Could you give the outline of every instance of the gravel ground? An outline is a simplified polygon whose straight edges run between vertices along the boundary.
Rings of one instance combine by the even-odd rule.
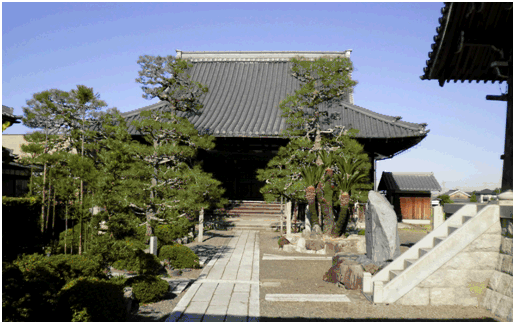
[[[165,298],[159,302],[150,304],[140,305],[138,313],[130,317],[128,321],[133,322],[156,322],[165,321],[187,290],[187,287],[183,292],[178,295],[169,292]],[[214,256],[218,251],[219,247],[227,244],[232,237],[231,231],[224,231],[212,230],[204,233],[204,242],[200,243],[194,242],[185,245],[192,249],[198,256],[206,255],[210,257]],[[194,269],[184,273],[181,276],[173,277],[179,279],[197,279],[203,269]]]
[[[275,282],[276,287],[262,285],[260,289],[261,321],[408,321],[502,321],[484,308],[453,306],[411,306],[389,305],[374,305],[366,300],[360,291],[348,290],[322,280],[323,275],[331,266],[331,261],[278,261],[260,260],[260,282]],[[280,302],[265,302],[265,295],[274,293],[291,294],[346,294],[352,302],[346,303]],[[299,253],[287,253],[278,249],[277,239],[279,238],[279,233],[261,231],[260,236],[260,248],[261,258],[264,253],[283,255],[307,255]],[[401,246],[402,253],[428,233],[421,228],[414,226],[408,230],[404,229],[399,231]]]
[[[367,301],[360,291],[347,290],[343,287],[323,281],[322,277],[331,266],[331,260],[319,261],[278,261],[260,260],[260,303],[261,321],[441,321],[503,321],[483,308],[455,306],[429,306],[374,305]],[[164,321],[173,310],[186,291],[176,296],[170,293],[165,300],[153,304],[141,305],[138,314],[131,317],[128,321],[139,322]],[[331,303],[269,302],[265,301],[265,295],[270,293],[295,294],[346,294],[352,302],[346,303]],[[210,253],[214,255],[219,247],[227,244],[232,236],[230,231],[213,231],[207,232],[205,240],[202,244],[192,243],[186,244],[199,254]],[[280,233],[267,231],[260,231],[260,257],[265,253],[280,255],[307,256],[300,253],[287,253],[278,249],[277,241]],[[410,225],[400,231],[401,254],[426,235],[427,231],[422,227]],[[179,278],[197,278],[202,269],[184,273]]]

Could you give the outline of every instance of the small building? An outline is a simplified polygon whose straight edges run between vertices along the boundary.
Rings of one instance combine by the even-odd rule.
[[[484,202],[488,201],[497,197],[497,193],[493,190],[487,189],[483,189],[483,190],[475,192],[476,196],[478,202]]]
[[[21,196],[27,192],[28,184],[30,177],[30,168],[15,162],[19,155],[13,153],[12,149],[2,146],[2,196]],[[14,109],[8,106],[2,105],[2,124],[8,122],[9,122],[9,126],[15,123],[20,123],[21,116],[17,116],[13,114]]]
[[[468,193],[458,189],[454,189],[446,192],[442,195],[447,195],[449,196],[451,200],[468,200],[471,198],[471,194]]]
[[[432,203],[431,192],[442,190],[432,172],[383,172],[378,187],[378,191],[385,191],[387,200],[392,204],[397,215],[399,221],[405,221],[415,223],[426,223],[431,221],[431,209]]]

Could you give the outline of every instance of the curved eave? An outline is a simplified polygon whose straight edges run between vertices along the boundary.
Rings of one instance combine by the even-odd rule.
[[[424,74],[420,76],[421,80],[438,80],[441,87],[446,82],[454,81],[469,82],[502,82],[506,79],[498,74],[496,70],[490,66],[492,62],[506,60],[512,55],[513,22],[512,9],[514,4],[508,3],[453,3],[447,2],[441,10],[442,15],[439,19],[440,24],[436,29],[436,34],[424,68]],[[500,48],[504,48],[504,59],[499,52],[490,45],[494,45]]]

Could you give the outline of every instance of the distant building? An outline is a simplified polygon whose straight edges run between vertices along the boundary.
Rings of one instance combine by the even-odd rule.
[[[386,191],[386,198],[393,206],[398,218],[398,221],[417,222],[423,223],[431,220],[431,209],[432,203],[431,192],[442,190],[432,172],[383,172],[378,188],[379,191]]]
[[[462,199],[460,200],[466,199],[470,199],[471,195],[471,194],[468,193],[458,189],[454,189],[443,193],[443,195],[447,195],[449,196],[451,200]]]
[[[2,195],[10,197],[24,195],[28,190],[28,182],[30,178],[30,168],[15,162],[19,155],[13,153],[13,150],[2,146]],[[14,123],[20,123],[21,116],[17,116],[13,114],[13,108],[2,105],[2,124],[8,121],[11,125]]]

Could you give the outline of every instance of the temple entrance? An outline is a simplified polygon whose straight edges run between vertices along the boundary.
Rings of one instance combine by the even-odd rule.
[[[256,179],[257,170],[265,168],[267,164],[277,153],[279,147],[286,144],[288,140],[273,138],[268,139],[252,138],[216,138],[216,148],[213,150],[199,152],[199,157],[203,162],[203,167],[205,171],[213,174],[213,177],[222,182],[222,186],[226,191],[224,196],[231,200],[254,200],[261,201],[265,199],[260,192],[260,188],[264,186],[265,182],[261,182]]]

